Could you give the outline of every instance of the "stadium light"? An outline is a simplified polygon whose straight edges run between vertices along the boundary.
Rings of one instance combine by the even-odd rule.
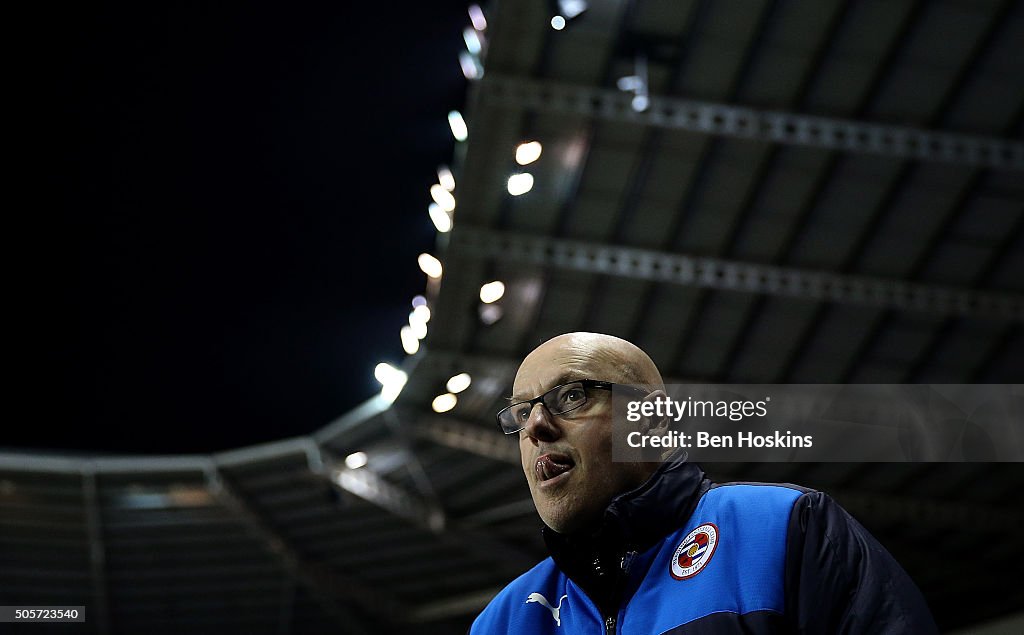
[[[445,165],[438,166],[437,172],[440,185],[449,192],[453,192],[455,190],[456,184],[454,176],[449,167]]]
[[[467,389],[471,383],[471,376],[467,373],[461,373],[452,377],[447,381],[446,386],[447,390],[451,393],[459,393]]]
[[[394,367],[387,363],[381,362],[375,368],[374,373],[375,377],[382,387],[380,395],[389,405],[395,401],[406,383],[408,379],[407,374],[403,371]]]
[[[419,255],[417,262],[420,268],[427,276],[434,279],[438,279],[442,276],[443,270],[442,263],[435,257],[427,253],[423,253]]]
[[[439,233],[448,233],[452,228],[453,223],[451,218],[440,206],[435,203],[430,203],[428,210],[429,216],[432,222]]]
[[[503,311],[500,305],[494,304],[482,304],[479,308],[479,315],[481,320],[484,324],[489,326],[494,324],[500,320],[503,316]]]
[[[487,27],[487,23],[484,15],[479,5],[473,4],[468,7],[468,13],[474,28],[480,31],[484,31]]]
[[[346,466],[350,469],[358,469],[365,466],[368,462],[368,457],[366,453],[360,451],[349,454],[344,461]]]
[[[532,189],[534,182],[534,177],[529,173],[518,173],[510,176],[507,183],[507,188],[510,195],[517,196],[527,193]]]
[[[515,150],[515,160],[520,165],[527,165],[539,159],[542,152],[542,145],[536,141],[520,143]]]
[[[418,314],[414,311],[409,314],[409,326],[413,335],[417,340],[421,340],[425,338],[427,334],[427,325],[426,321],[422,319],[422,315]]]
[[[478,58],[470,53],[462,50],[459,54],[459,63],[465,77],[469,80],[474,80],[482,78],[484,73],[483,67]]]
[[[419,338],[417,338],[412,327],[410,326],[403,326],[400,331],[400,336],[403,349],[408,355],[414,355],[419,349]]]
[[[463,30],[463,36],[466,46],[468,52],[473,55],[479,55],[482,49],[482,41],[478,32],[474,27],[468,27]]]
[[[468,129],[465,120],[459,111],[453,110],[448,113],[448,119],[449,125],[456,140],[461,142],[466,140],[468,136]]]
[[[433,410],[438,413],[443,413],[452,410],[456,405],[458,400],[456,395],[449,393],[445,393],[434,398],[431,405]]]
[[[450,212],[454,210],[456,206],[456,202],[454,196],[445,188],[439,184],[433,184],[430,189],[430,194],[435,203],[445,212]]]
[[[483,303],[488,304],[495,302],[503,296],[505,291],[505,285],[500,281],[492,281],[481,286],[480,293],[480,299]]]
[[[587,8],[587,4],[585,0],[558,0],[558,4],[561,14],[565,16],[568,19],[572,19],[584,12]]]

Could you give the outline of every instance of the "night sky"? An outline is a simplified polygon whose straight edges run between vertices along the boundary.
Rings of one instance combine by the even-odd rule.
[[[153,454],[215,451],[312,432],[378,391],[372,368],[379,360],[402,361],[399,328],[406,323],[411,298],[426,287],[415,257],[435,244],[427,207],[437,165],[451,161],[453,142],[445,114],[464,106],[466,86],[457,62],[469,3],[323,3],[314,8],[278,3],[271,5],[206,3],[127,3],[118,7],[78,3],[25,22],[31,44],[24,68],[34,172],[42,185],[19,205],[29,227],[17,234],[27,253],[14,273],[14,306],[25,325],[14,333],[15,345],[26,350],[0,447]]]

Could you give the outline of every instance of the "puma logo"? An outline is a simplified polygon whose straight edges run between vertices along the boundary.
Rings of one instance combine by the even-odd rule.
[[[552,614],[552,616],[556,623],[556,626],[560,626],[560,612],[562,601],[567,598],[567,595],[563,595],[559,600],[557,607],[552,607],[548,600],[541,594],[536,592],[529,594],[525,602],[528,603],[535,602],[547,608]]]

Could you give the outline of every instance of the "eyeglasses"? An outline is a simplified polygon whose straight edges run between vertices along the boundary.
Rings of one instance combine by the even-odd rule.
[[[543,404],[551,415],[560,415],[576,410],[587,403],[587,389],[611,390],[617,385],[621,388],[646,396],[649,392],[630,386],[597,380],[583,379],[556,386],[543,394],[531,400],[515,403],[497,412],[498,424],[504,434],[508,435],[517,433],[524,429],[535,404]]]

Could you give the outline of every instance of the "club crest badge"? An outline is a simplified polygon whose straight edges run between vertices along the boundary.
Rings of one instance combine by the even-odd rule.
[[[712,558],[719,539],[718,527],[712,523],[704,523],[693,530],[684,538],[674,553],[670,565],[670,574],[677,580],[683,580],[693,577],[703,569]]]

